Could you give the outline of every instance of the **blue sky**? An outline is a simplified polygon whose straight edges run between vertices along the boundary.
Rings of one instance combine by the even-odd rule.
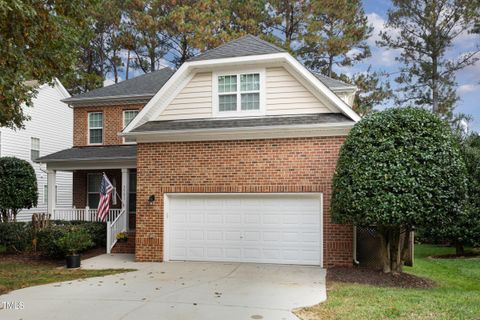
[[[391,5],[391,0],[364,0],[364,7],[370,23],[374,28],[373,34],[369,41],[372,51],[373,56],[352,67],[337,68],[337,71],[351,75],[359,72],[366,71],[369,66],[374,70],[385,71],[388,73],[393,73],[398,70],[398,63],[394,60],[398,52],[384,48],[377,47],[375,41],[379,38],[378,34],[386,20],[387,12]],[[480,132],[480,61],[475,64],[457,72],[457,78],[458,86],[457,93],[460,97],[455,112],[471,115],[474,118],[470,124],[470,129]],[[479,44],[479,35],[465,35],[460,37],[453,45],[448,55],[452,57],[457,57],[459,52],[463,52],[472,49]],[[131,70],[130,78],[144,73],[141,70]],[[384,106],[377,109],[393,106],[392,102]],[[119,77],[124,78],[124,69]],[[396,87],[392,79],[392,87]],[[165,61],[163,64],[167,65],[170,64]]]
[[[354,73],[358,71],[364,70],[371,64],[373,69],[384,70],[389,73],[394,72],[398,69],[397,63],[394,59],[397,52],[383,48],[378,48],[374,43],[378,33],[383,27],[387,14],[387,12],[391,5],[390,0],[364,0],[364,8],[370,22],[375,29],[370,44],[372,48],[372,57],[348,70],[343,70]],[[472,116],[473,120],[470,124],[470,129],[480,132],[480,61],[475,64],[457,72],[457,80],[458,84],[457,93],[460,98],[455,112],[468,114]],[[460,37],[453,45],[448,55],[453,57],[458,55],[458,53],[473,49],[480,41],[478,35],[466,35]]]

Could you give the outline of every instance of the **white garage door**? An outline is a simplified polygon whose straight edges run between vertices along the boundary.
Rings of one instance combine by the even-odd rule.
[[[284,194],[170,194],[166,196],[165,227],[165,260],[224,261],[293,264],[322,265],[322,199],[320,193]]]

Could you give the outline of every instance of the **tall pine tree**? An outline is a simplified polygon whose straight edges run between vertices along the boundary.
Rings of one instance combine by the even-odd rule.
[[[393,8],[388,13],[388,20],[385,26],[398,32],[386,31],[381,32],[381,38],[379,45],[400,50],[400,56],[395,59],[401,64],[400,75],[395,79],[399,86],[396,100],[399,105],[412,104],[430,108],[434,112],[450,117],[457,100],[455,75],[457,71],[476,62],[480,48],[478,45],[473,51],[460,53],[457,58],[453,59],[448,55],[448,50],[456,39],[462,35],[472,30],[479,13],[479,2],[468,0],[393,0]]]

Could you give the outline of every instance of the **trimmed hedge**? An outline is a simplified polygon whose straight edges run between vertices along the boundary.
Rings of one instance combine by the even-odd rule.
[[[0,223],[0,245],[4,246],[8,252],[20,252],[28,250],[31,248],[33,236],[33,229],[31,223],[19,222],[11,222],[7,223]]]
[[[72,226],[76,226],[79,229],[83,230],[88,233],[92,241],[92,245],[85,249],[96,247],[106,246],[106,228],[105,223],[97,222],[75,221],[52,221],[52,224],[48,227],[38,232],[37,237],[39,250],[51,257],[64,257],[64,250],[58,246],[58,239],[63,238],[70,231]]]
[[[57,244],[59,239],[65,236],[73,226],[88,233],[92,241],[92,245],[87,249],[95,247],[104,247],[106,244],[106,224],[101,222],[75,221],[64,221],[56,220],[51,222],[50,226],[38,232],[36,236],[37,242],[37,250],[48,256],[55,258],[59,258],[64,256],[64,252]],[[8,252],[22,252],[31,250],[32,246],[32,242],[35,236],[32,224],[28,222],[11,222],[7,223],[0,223],[0,246],[5,246]]]

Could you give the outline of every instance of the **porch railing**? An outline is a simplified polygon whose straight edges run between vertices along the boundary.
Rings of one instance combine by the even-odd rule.
[[[122,232],[126,232],[127,228],[125,216],[125,210],[121,210],[120,214],[112,221],[107,221],[107,253],[109,254],[116,243],[117,241],[116,235]]]
[[[91,209],[88,207],[82,208],[54,209],[54,213],[52,219],[55,220],[63,220],[70,221],[74,220],[89,221],[100,221],[99,217],[98,219],[97,209]],[[111,222],[115,220],[121,213],[123,209],[110,209],[106,220]]]

